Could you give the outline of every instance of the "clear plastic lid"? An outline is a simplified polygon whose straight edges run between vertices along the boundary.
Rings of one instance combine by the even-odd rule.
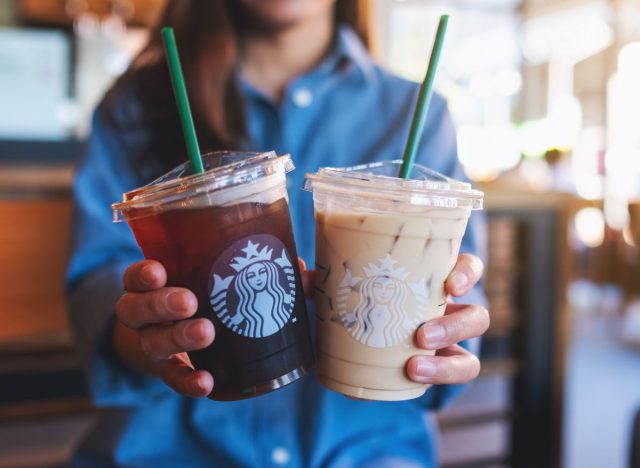
[[[266,178],[271,175],[291,172],[295,168],[289,154],[279,156],[274,152],[237,152],[224,151],[210,153],[202,156],[205,172],[200,174],[192,174],[189,161],[183,163],[157,179],[144,186],[123,194],[123,201],[112,205],[114,222],[124,221],[126,217],[131,219],[131,211],[156,208],[204,195],[208,196]]]
[[[338,196],[361,197],[366,199],[426,206],[452,208],[465,207],[474,210],[482,210],[484,193],[472,188],[471,184],[453,179],[419,164],[415,164],[410,179],[403,179],[399,177],[402,160],[393,160],[343,168],[324,167],[314,174],[306,174],[303,188],[308,191],[321,192]]]

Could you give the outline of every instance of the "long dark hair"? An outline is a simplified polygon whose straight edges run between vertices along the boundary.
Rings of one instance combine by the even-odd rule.
[[[149,42],[133,61],[131,67],[116,83],[106,97],[105,104],[113,125],[121,131],[142,131],[148,136],[132,156],[141,176],[147,178],[158,175],[185,160],[186,155],[162,47],[160,29],[165,26],[173,27],[175,33],[202,152],[224,149],[249,149],[242,99],[233,75],[237,63],[240,26],[242,17],[237,0],[169,0],[161,19],[151,33]],[[369,20],[370,0],[337,0],[335,7],[335,24],[348,24],[358,34],[366,45],[370,47]],[[127,102],[136,103],[128,107]]]

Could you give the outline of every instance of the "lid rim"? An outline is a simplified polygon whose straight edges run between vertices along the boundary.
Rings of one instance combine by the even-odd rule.
[[[399,160],[392,160],[341,168],[328,167],[319,169],[316,173],[309,173],[305,174],[304,190],[313,192],[317,191],[338,193],[350,191],[355,194],[383,201],[395,201],[408,204],[438,206],[451,208],[460,207],[470,207],[474,209],[482,209],[484,196],[483,192],[472,187],[470,183],[457,180],[420,165],[415,166],[426,179],[403,179],[385,174],[384,171],[395,173],[395,169],[403,163]]]
[[[193,191],[200,194],[203,185],[211,185],[211,189],[205,191],[209,193],[227,189],[252,182],[276,173],[280,171],[288,173],[295,169],[290,154],[277,155],[274,151],[260,153],[250,152],[245,153],[255,155],[245,159],[240,160],[221,166],[215,167],[203,173],[189,175],[185,177],[179,177],[190,163],[186,162],[144,186],[124,193],[122,201],[111,204],[113,212],[131,209],[157,198],[161,203],[164,197],[168,198],[172,194],[178,194],[182,192]],[[229,154],[242,154],[243,152],[220,151],[208,153],[204,156],[209,156]],[[161,181],[164,177],[177,170],[177,178]]]
[[[287,173],[295,169],[289,153],[278,156],[272,151],[263,153],[247,153],[257,155],[250,158],[213,168],[201,174],[191,174],[185,177],[180,177],[163,181],[158,184],[154,183],[178,168],[173,170],[144,186],[125,193],[122,197],[122,201],[117,203],[118,205],[136,202],[152,196],[157,196],[168,190],[180,191],[185,190],[189,187],[194,187],[207,182],[211,183],[217,179],[224,181],[232,176],[234,181],[248,177],[261,178],[281,168]],[[225,188],[231,185],[237,185],[248,182],[245,180],[241,180],[235,183],[225,183],[219,189]],[[203,156],[221,154],[233,154],[229,151],[219,151],[210,153]],[[264,169],[266,163],[272,171]],[[186,166],[189,162],[182,164]]]
[[[368,164],[363,164],[341,168],[328,166],[319,169],[318,173],[331,173],[342,174],[346,176],[359,173],[360,168],[369,170],[382,167],[389,164],[397,165],[399,170],[403,163],[402,159],[393,159],[395,160],[381,161]],[[417,164],[413,167],[419,168],[425,173],[432,177],[442,179],[442,181],[428,181],[430,182],[451,184],[467,188],[471,188],[471,183],[454,179],[441,173],[422,165]],[[378,177],[386,179],[400,180],[406,183],[424,183],[426,180],[412,179],[402,179],[398,176],[390,176],[377,174],[365,173],[371,177]]]
[[[473,188],[468,184],[470,188],[465,190],[456,189],[452,190],[430,187],[418,187],[414,185],[403,185],[392,187],[389,183],[382,187],[367,187],[369,180],[353,179],[347,181],[329,176],[307,173],[304,178],[311,183],[305,183],[304,189],[308,191],[313,191],[313,187],[308,187],[314,183],[319,183],[328,186],[344,187],[346,185],[354,186],[359,188],[363,191],[377,192],[381,191],[408,192],[415,194],[418,189],[428,195],[433,194],[445,196],[454,196],[460,198],[483,198],[484,192]],[[389,180],[393,180],[395,178],[385,177]]]

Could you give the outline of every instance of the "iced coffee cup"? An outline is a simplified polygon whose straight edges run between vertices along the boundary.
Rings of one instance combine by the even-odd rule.
[[[373,400],[404,400],[419,397],[426,392],[428,385],[413,382],[405,375],[405,365],[411,356],[434,354],[414,346],[414,333],[421,324],[442,315],[446,305],[444,282],[454,266],[471,211],[482,208],[483,193],[471,188],[469,184],[448,178],[423,166],[415,165],[410,180],[398,178],[401,161],[389,161],[347,168],[322,168],[315,174],[307,174],[305,188],[313,192],[316,227],[316,313],[318,377],[321,384],[333,390],[354,397]]]
[[[168,286],[186,287],[198,297],[198,317],[205,317],[214,323],[216,334],[213,344],[204,350],[188,353],[195,367],[212,373],[215,384],[210,398],[217,400],[236,400],[263,394],[295,381],[312,368],[314,361],[303,292],[291,224],[286,187],[286,173],[294,169],[289,155],[276,157],[275,153],[239,153],[221,152],[202,156],[205,173],[191,174],[189,163],[185,163],[148,185],[124,194],[123,202],[113,205],[114,221],[127,220],[146,258],[159,261],[167,270]]]

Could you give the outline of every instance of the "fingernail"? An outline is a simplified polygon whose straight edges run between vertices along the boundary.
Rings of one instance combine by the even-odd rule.
[[[145,286],[149,286],[153,285],[155,278],[154,270],[152,266],[153,265],[147,265],[142,268],[141,273],[140,279],[144,284]]]
[[[201,340],[202,336],[202,332],[200,326],[198,322],[190,322],[184,327],[183,334],[186,340],[192,342],[197,342]]]
[[[171,312],[178,313],[183,312],[186,308],[186,302],[184,299],[184,294],[179,291],[174,291],[167,296],[167,305]]]
[[[197,392],[201,391],[203,387],[202,386],[200,382],[199,376],[196,375],[192,380],[191,387],[193,391]]]
[[[453,274],[449,279],[450,285],[456,290],[460,290],[464,288],[468,283],[468,278],[466,274],[462,272],[458,271]]]
[[[416,372],[418,376],[425,377],[435,377],[437,370],[437,365],[430,360],[422,358],[418,360],[416,367]]]
[[[428,324],[423,327],[422,331],[424,339],[428,343],[437,343],[443,340],[446,336],[446,332],[445,328],[441,325],[437,324]]]

